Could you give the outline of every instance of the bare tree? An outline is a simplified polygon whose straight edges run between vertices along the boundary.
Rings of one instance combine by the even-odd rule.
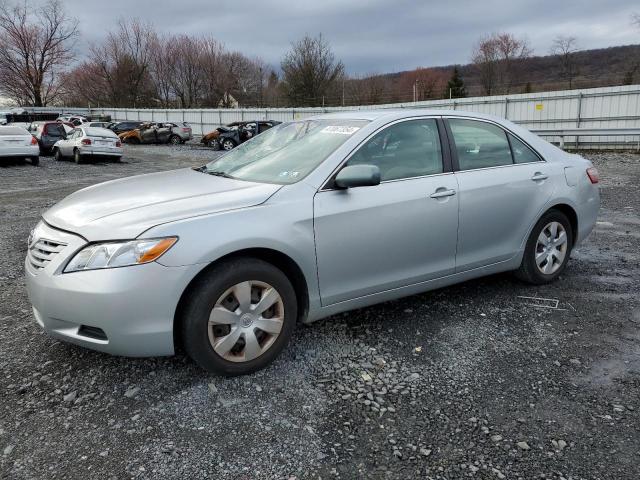
[[[487,95],[495,93],[498,87],[503,93],[508,93],[517,81],[520,73],[520,67],[525,59],[531,56],[532,51],[526,39],[520,39],[509,33],[496,33],[480,39],[473,51],[472,60],[479,72],[482,87]]]
[[[571,88],[574,80],[578,73],[578,68],[576,62],[576,53],[578,50],[576,37],[570,36],[561,36],[563,35],[555,37],[550,50],[550,54],[558,56],[559,62],[561,69],[561,75],[568,83],[569,90]]]
[[[636,57],[629,60],[629,64],[623,78],[623,84],[628,85],[633,84],[635,75],[640,69],[640,58],[636,56]],[[631,17],[631,24],[639,28],[640,28],[640,13],[634,13]]]
[[[153,47],[158,39],[152,27],[137,20],[126,21],[120,19],[117,31],[109,33],[103,45],[93,45],[90,50],[90,61],[97,66],[101,77],[108,89],[108,96],[112,105],[119,106],[138,106],[148,104],[153,101],[153,83],[150,75]]]
[[[322,98],[335,87],[336,82],[343,74],[345,68],[341,61],[337,60],[329,44],[320,34],[316,37],[306,36],[300,40],[293,43],[290,51],[286,53],[281,63],[283,74],[283,88],[290,101],[295,105],[309,105],[314,106],[322,104]]]
[[[26,1],[22,3],[0,2],[0,90],[20,103],[38,106],[45,106],[56,98],[60,92],[59,75],[73,59],[73,49],[78,32],[77,21],[67,15],[61,0],[47,0],[43,5],[33,6]]]

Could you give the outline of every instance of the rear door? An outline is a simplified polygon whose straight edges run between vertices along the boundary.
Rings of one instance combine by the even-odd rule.
[[[370,164],[380,167],[382,181],[379,185],[341,190],[332,188],[331,184],[317,193],[314,199],[314,224],[319,281],[322,304],[328,305],[445,276],[454,272],[458,221],[457,181],[450,169],[448,148],[441,148],[440,131],[436,119],[427,118],[397,122],[382,129],[361,146],[344,165]]]
[[[460,211],[457,262],[456,270],[460,272],[510,259],[518,253],[532,223],[538,217],[554,190],[550,166],[523,141],[493,122],[464,118],[451,118],[446,121],[451,144],[452,157],[459,190]]]

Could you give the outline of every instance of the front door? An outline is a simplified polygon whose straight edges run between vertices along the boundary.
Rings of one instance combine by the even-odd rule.
[[[453,173],[445,171],[437,123],[434,119],[400,121],[380,131],[358,149],[345,165],[370,164],[378,166],[381,172],[381,185],[340,190],[330,188],[317,192],[314,201],[314,223],[319,281],[322,304],[328,305],[417,283],[452,274],[455,268],[458,215],[457,181]]]

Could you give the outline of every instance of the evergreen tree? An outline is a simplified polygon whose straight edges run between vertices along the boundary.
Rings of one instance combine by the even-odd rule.
[[[461,78],[457,65],[454,69],[451,77],[447,84],[447,88],[446,95],[452,98],[463,98],[467,96],[467,94],[463,79]]]

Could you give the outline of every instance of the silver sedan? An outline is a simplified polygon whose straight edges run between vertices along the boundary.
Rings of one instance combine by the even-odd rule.
[[[407,110],[353,112],[326,115],[278,125],[205,166],[122,179],[78,191],[47,211],[31,235],[26,263],[26,281],[36,321],[52,336],[93,349],[126,356],[171,355],[179,345],[203,368],[225,375],[247,374],[267,365],[284,349],[297,322],[308,323],[334,314],[500,272],[514,271],[517,277],[534,285],[552,282],[564,272],[572,250],[587,237],[595,224],[599,207],[598,172],[588,160],[564,152],[511,122],[487,116],[453,111]]]
[[[109,129],[96,127],[82,126],[71,130],[67,135],[65,139],[60,140],[55,143],[52,149],[54,157],[58,161],[69,157],[73,158],[76,163],[81,163],[88,157],[98,157],[109,160],[119,161],[123,154],[122,143],[116,134]]]

